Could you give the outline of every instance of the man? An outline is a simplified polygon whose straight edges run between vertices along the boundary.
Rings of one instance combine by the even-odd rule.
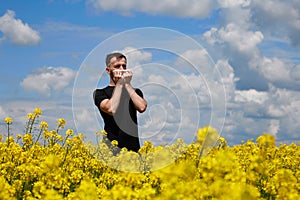
[[[110,77],[110,81],[108,86],[104,88],[95,90],[93,95],[95,104],[97,106],[104,121],[104,129],[107,133],[107,137],[110,142],[114,140],[118,141],[118,147],[121,148],[125,147],[129,150],[137,152],[140,148],[140,144],[138,135],[137,116],[137,111],[141,113],[145,111],[147,106],[147,103],[143,97],[143,92],[139,89],[135,89],[131,86],[132,72],[127,70],[127,59],[122,53],[114,53],[108,54],[106,58],[106,71]]]

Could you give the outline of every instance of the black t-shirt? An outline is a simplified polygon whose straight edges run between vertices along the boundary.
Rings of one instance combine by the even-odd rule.
[[[97,106],[103,119],[104,123],[104,129],[108,134],[107,136],[110,141],[114,140],[118,140],[118,147],[125,147],[129,150],[138,151],[140,145],[138,135],[137,116],[137,112],[132,101],[129,96],[127,90],[123,89],[119,106],[114,116],[108,114],[104,112],[100,109],[100,103],[105,99],[109,99],[112,97],[115,86],[108,86],[102,89],[95,89],[93,96],[95,105]],[[143,92],[139,89],[134,89],[139,96],[143,97]]]

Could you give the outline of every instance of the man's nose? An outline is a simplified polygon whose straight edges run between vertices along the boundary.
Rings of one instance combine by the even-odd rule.
[[[120,65],[120,70],[124,70],[125,68],[125,66],[124,65]]]

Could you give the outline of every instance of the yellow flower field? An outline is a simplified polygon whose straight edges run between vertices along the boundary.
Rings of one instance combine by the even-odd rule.
[[[109,147],[102,141],[97,145],[84,141],[84,134],[75,134],[72,129],[64,130],[66,122],[63,118],[58,119],[56,130],[48,130],[47,122],[41,121],[36,125],[37,120],[42,114],[41,109],[36,108],[33,113],[29,113],[25,134],[12,135],[10,128],[13,124],[13,119],[5,118],[4,123],[7,128],[7,133],[1,133],[0,138],[0,199],[131,199],[231,199],[300,199],[300,149],[299,144],[281,144],[276,146],[276,142],[273,136],[266,134],[261,135],[254,141],[250,140],[235,146],[228,146],[225,139],[219,136],[216,130],[211,127],[205,127],[198,129],[197,140],[191,144],[185,144],[181,138],[171,145],[161,146],[153,146],[150,141],[145,143],[138,153],[130,152],[123,148],[117,156],[113,156],[112,152],[116,144]],[[106,134],[103,130],[97,135]]]

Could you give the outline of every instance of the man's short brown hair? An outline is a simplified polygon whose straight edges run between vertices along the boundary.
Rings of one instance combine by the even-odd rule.
[[[115,52],[108,54],[106,57],[106,66],[109,66],[111,63],[110,62],[113,57],[116,57],[118,59],[125,58],[125,60],[127,60],[126,56],[121,53],[117,52]]]

